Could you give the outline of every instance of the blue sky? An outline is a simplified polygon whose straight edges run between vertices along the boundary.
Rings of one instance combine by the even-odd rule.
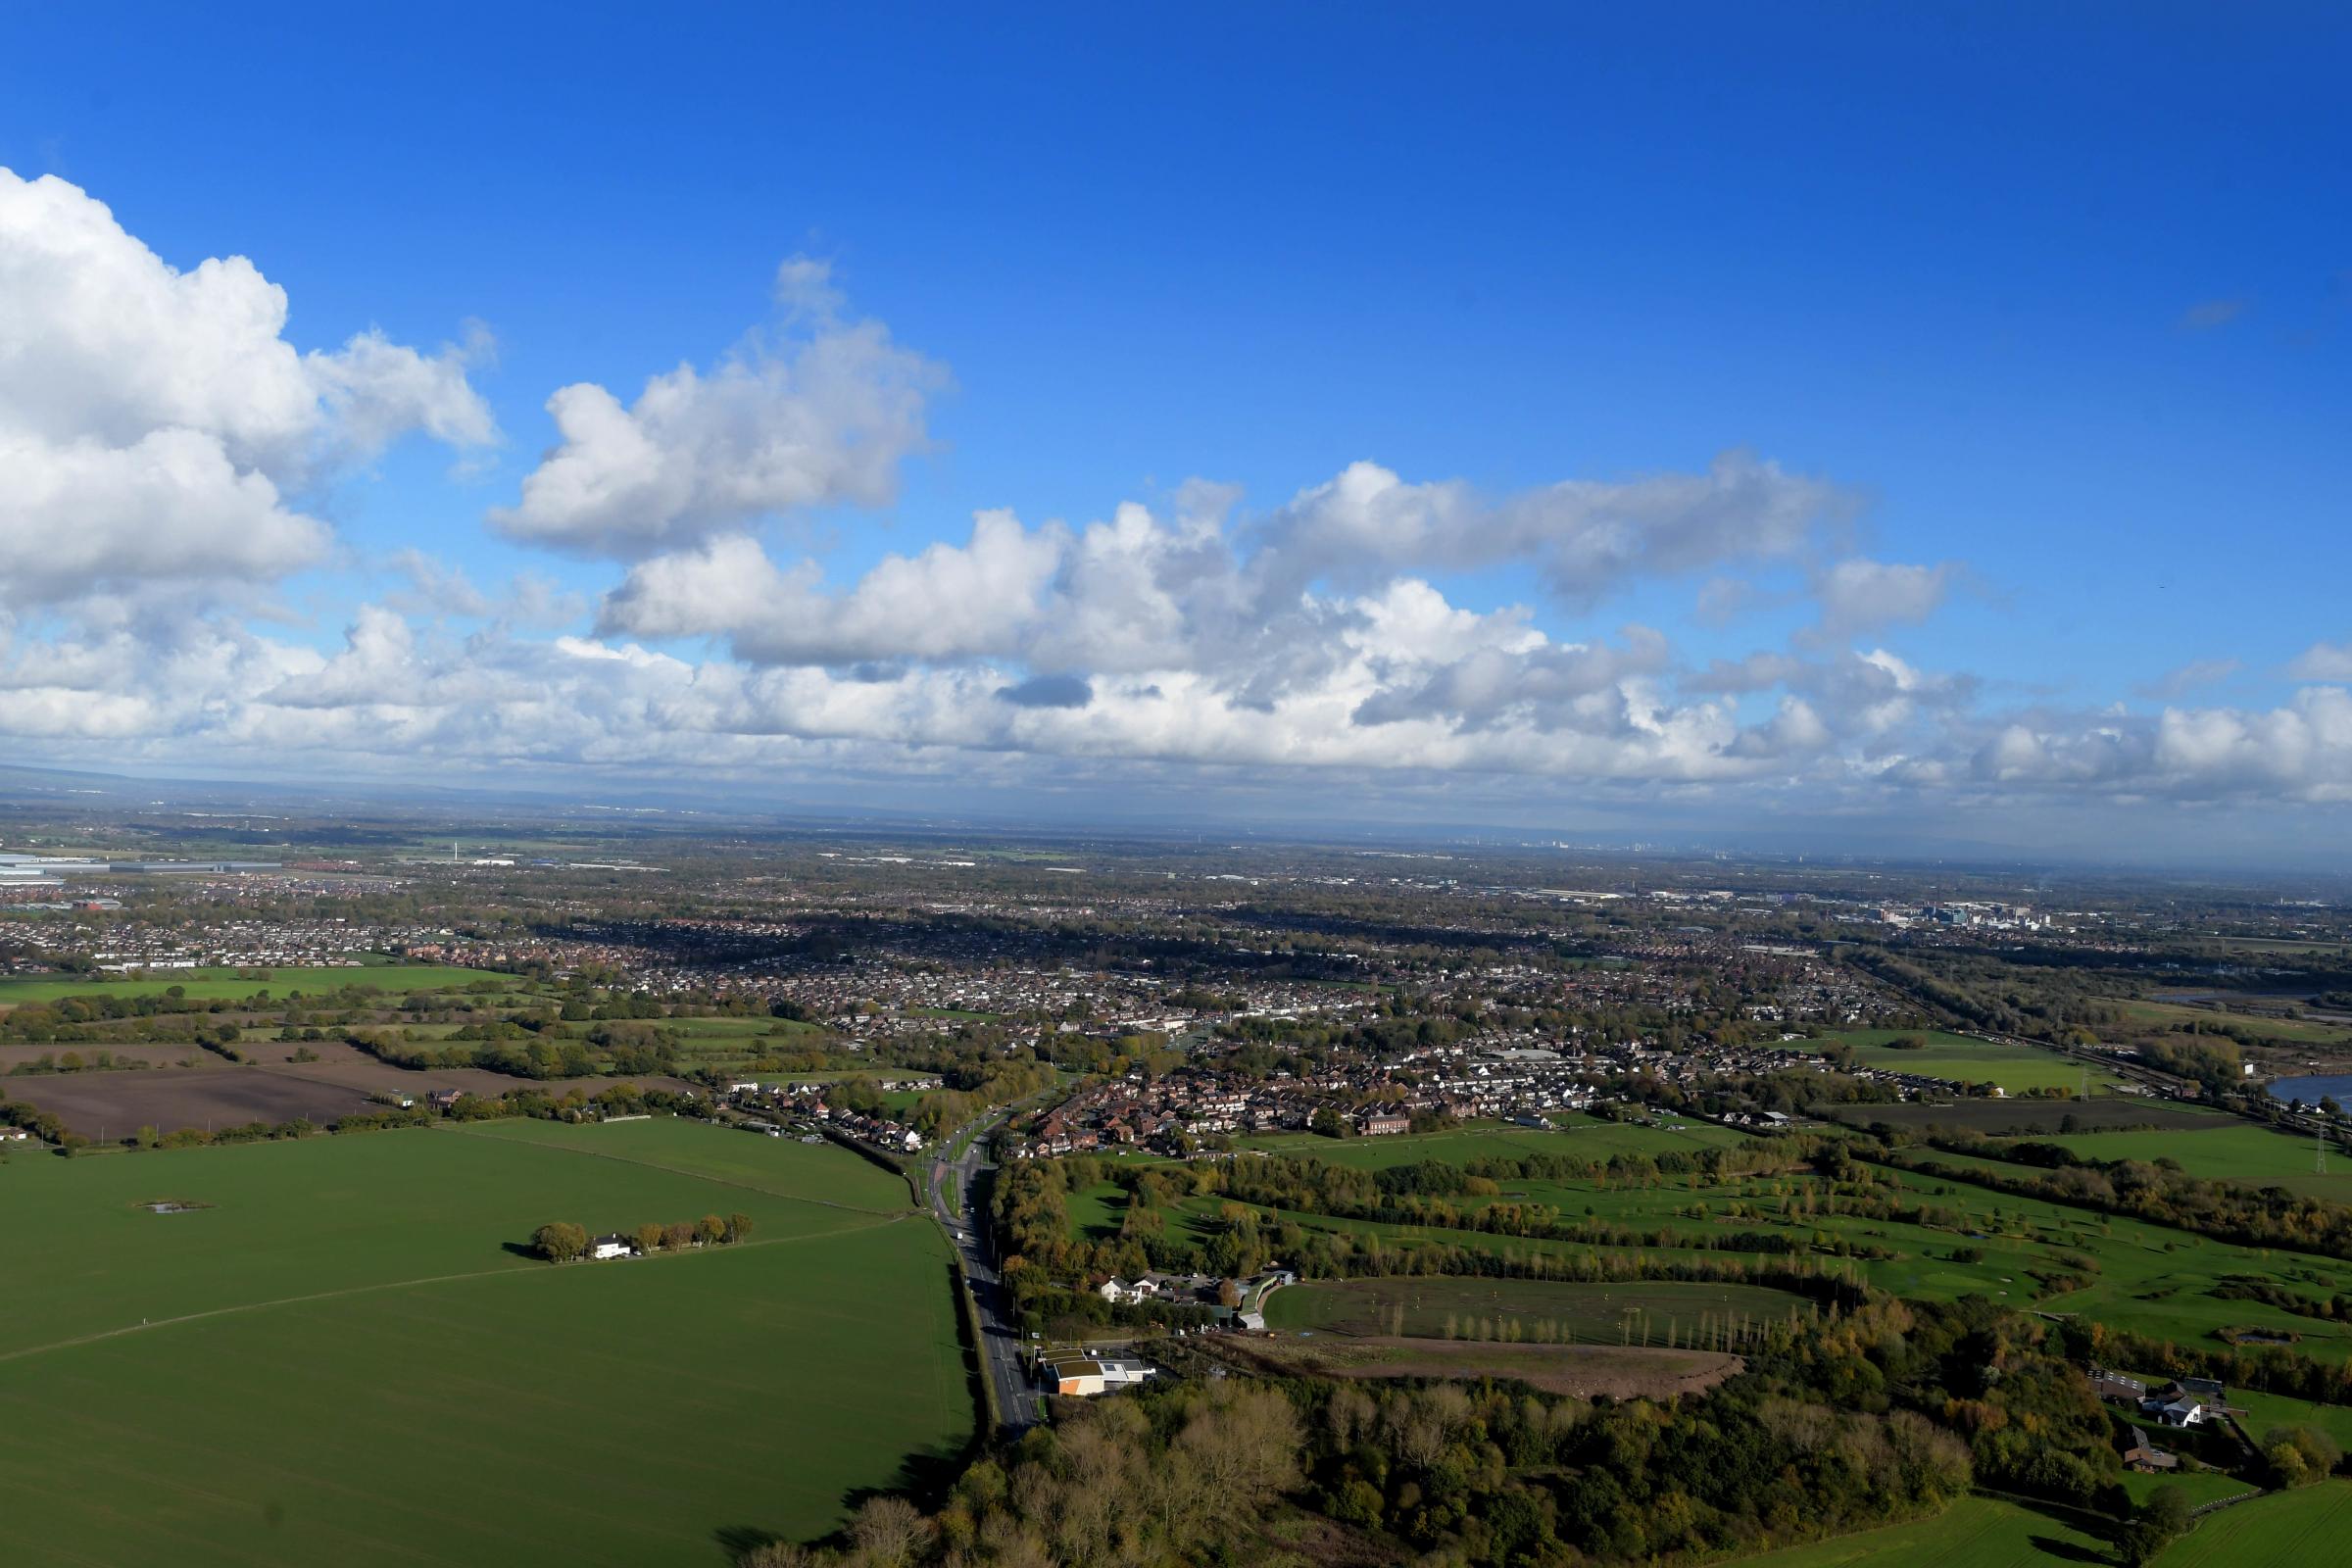
[[[713,365],[755,328],[792,337],[769,291],[785,257],[826,262],[844,321],[875,322],[936,372],[891,493],[731,514],[694,537],[747,532],[780,567],[811,555],[836,595],[888,555],[968,540],[979,508],[1081,526],[1132,499],[1165,512],[1188,477],[1238,485],[1237,536],[1357,461],[1498,499],[1556,482],[1700,473],[1730,450],[1836,487],[1840,499],[1807,546],[1555,592],[1524,551],[1446,551],[1391,564],[1472,612],[1522,605],[1551,643],[1605,641],[1637,622],[1672,641],[1656,678],[1789,646],[1819,616],[1818,578],[1838,559],[1943,567],[1933,612],[1837,640],[1970,683],[1939,772],[1902,787],[1946,789],[2019,712],[2048,737],[2111,707],[2154,724],[2153,681],[2195,661],[2236,667],[2171,699],[2250,716],[2277,711],[2336,667],[2311,651],[2352,640],[2342,590],[2352,462],[2352,204],[2343,199],[2352,22],[2322,7],[1232,8],[1109,17],[1101,7],[992,18],[949,7],[795,14],[772,8],[240,9],[233,18],[100,5],[19,18],[0,69],[0,166],[70,181],[171,268],[243,255],[287,296],[289,344],[328,352],[367,327],[429,354],[478,320],[496,341],[465,373],[499,435],[459,455],[416,435],[277,488],[332,532],[332,549],[279,574],[270,604],[181,600],[181,610],[333,656],[395,551],[415,549],[492,594],[519,570],[579,596],[576,634],[684,660],[742,658],[740,624],[622,638],[595,606],[653,552],[549,548],[485,527],[561,437],[544,405],[557,387],[593,382],[629,405],[654,373]],[[2237,811],[2288,802],[2332,823],[2344,758],[2330,754],[2269,782],[2097,777],[2098,788]],[[149,765],[223,765],[223,738],[179,730],[126,748]],[[1162,738],[1084,756],[1102,780],[1188,761]],[[18,612],[20,639],[89,637],[57,594]],[[485,752],[594,768],[596,747],[475,736]],[[2009,780],[2040,809],[2082,798],[2082,767]],[[42,754],[89,761],[122,736],[41,733]],[[1742,583],[1751,608],[1728,619],[1696,612],[1706,582]],[[1035,672],[1018,648],[958,649],[1008,681]],[[1738,723],[1759,725],[1787,694],[1773,687],[1729,698]],[[1069,747],[996,734],[979,751],[1069,758]],[[1708,776],[1716,813],[1740,816],[1740,781]],[[1425,777],[1495,766],[1460,746]],[[1853,760],[1867,743],[1807,692]],[[406,610],[421,631],[493,618]],[[1508,814],[1544,818],[1548,797],[1531,786]],[[743,753],[748,768],[819,764]],[[1869,810],[1929,811],[1918,794]]]

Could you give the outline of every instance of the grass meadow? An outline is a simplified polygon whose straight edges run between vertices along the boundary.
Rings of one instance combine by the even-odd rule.
[[[2057,1515],[1989,1498],[1969,1496],[1933,1518],[1837,1538],[1746,1559],[1754,1568],[2044,1568],[2048,1565],[2113,1562],[2106,1543]],[[2173,1568],[2171,1555],[2160,1559],[2161,1568]]]
[[[2318,1173],[2314,1139],[2282,1133],[2232,1118],[2214,1117],[2196,1126],[2155,1130],[2038,1135],[2034,1141],[2061,1145],[2085,1159],[2153,1161],[2168,1157],[2197,1177],[2234,1181],[2257,1187],[2277,1185],[2299,1195],[2352,1203],[2352,1154],[2333,1139],[2328,1143],[2326,1174]]]
[[[2352,1560],[2352,1482],[2338,1480],[2266,1496],[2217,1512],[2169,1548],[2156,1561],[2156,1568],[2243,1568],[2247,1565],[2281,1568],[2321,1567]]]
[[[2240,1422],[2258,1442],[2272,1428],[2283,1426],[2311,1426],[2327,1433],[2344,1452],[2352,1452],[2352,1406],[2322,1404],[2278,1395],[2232,1388],[2230,1401],[2245,1411]]]
[[[1526,1128],[1503,1122],[1483,1122],[1433,1133],[1334,1139],[1311,1133],[1250,1134],[1234,1140],[1238,1149],[1279,1155],[1315,1158],[1352,1168],[1377,1170],[1432,1158],[1459,1164],[1482,1158],[1519,1158],[1536,1153],[1604,1160],[1623,1153],[1693,1152],[1740,1143],[1745,1135],[1708,1123],[1673,1118],[1680,1131],[1657,1125],[1614,1123],[1578,1115],[1556,1132]]]
[[[264,989],[275,998],[330,994],[352,986],[373,988],[395,996],[420,991],[461,989],[484,980],[507,984],[519,983],[514,975],[459,967],[372,964],[358,966],[311,966],[257,969],[240,978],[240,969],[228,967],[161,971],[148,978],[127,979],[117,976],[0,978],[0,1006],[52,1002],[78,996],[163,996],[177,988],[191,1001],[243,1000]]]
[[[2344,1044],[2352,1035],[2343,1025],[2321,1020],[2292,1018],[2258,1012],[2231,1012],[2218,1008],[2174,1003],[2132,1001],[2111,1001],[2106,1004],[2119,1009],[2128,1021],[2143,1028],[2168,1029],[2180,1026],[2232,1025],[2256,1036],[2290,1044]]]
[[[2135,1505],[2143,1503],[2161,1487],[2178,1487],[2193,1508],[2228,1498],[2244,1496],[2258,1493],[2259,1489],[2254,1483],[2221,1471],[2193,1471],[2184,1469],[2167,1474],[2146,1474],[2127,1471],[2122,1478],[2122,1485]]]
[[[1836,1043],[1850,1046],[1860,1065],[1971,1083],[1992,1082],[2013,1095],[2034,1089],[2081,1089],[2085,1065],[2052,1052],[2027,1046],[2008,1046],[1940,1031],[1923,1030],[1861,1029],[1837,1032],[1818,1041],[1791,1043],[1790,1050],[1817,1050]],[[1890,1050],[1888,1042],[1904,1038],[1917,1038],[1927,1043],[1915,1050]],[[2093,1094],[2114,1080],[2094,1067],[2088,1075]]]
[[[1970,1181],[1975,1166],[1959,1156],[1941,1156],[1936,1172],[1885,1172],[1910,1202],[1950,1212],[1957,1222],[1946,1226],[1820,1211],[1824,1183],[1807,1170],[1792,1168],[1710,1183],[1695,1175],[1557,1182],[1512,1181],[1494,1202],[1548,1203],[1563,1222],[1592,1221],[1668,1234],[1670,1245],[1638,1250],[1654,1259],[1688,1250],[1693,1260],[1780,1263],[1791,1254],[1702,1250],[1699,1244],[1729,1231],[1785,1237],[1797,1245],[1792,1258],[1842,1270],[1897,1296],[1942,1301],[1974,1294],[2015,1308],[2070,1313],[2179,1344],[2220,1348],[2223,1329],[2255,1329],[2292,1336],[2300,1352],[2328,1361],[2352,1360],[2352,1334],[2342,1325],[2215,1294],[2234,1275],[2273,1281],[2321,1300],[2352,1289],[2352,1262],[2282,1250],[2238,1247],[2137,1220],[1997,1192]],[[1395,1254],[1439,1245],[1518,1257],[1551,1255],[1571,1263],[1590,1254],[1635,1250],[1432,1226],[1414,1226],[1270,1210],[1266,1216]],[[1592,1134],[1546,1135],[1510,1129],[1469,1130],[1416,1139],[1312,1140],[1320,1149],[1381,1155],[1419,1142],[1409,1157],[1475,1158],[1482,1152],[1518,1152],[1517,1144],[1575,1149],[1586,1136],[1630,1135],[1646,1141],[1679,1136],[1647,1128],[1594,1125]],[[1126,1196],[1108,1183],[1071,1195],[1071,1224],[1090,1240],[1114,1235],[1125,1216]],[[1203,1239],[1216,1232],[1221,1197],[1182,1202],[1167,1220]],[[2035,1276],[2085,1278],[2080,1290],[2054,1291]],[[1693,1123],[1692,1130],[1728,1140],[1744,1136]]]
[[[0,1168],[0,1203],[20,1253],[44,1265],[14,1273],[0,1327],[0,1509],[12,1550],[38,1562],[718,1564],[729,1543],[825,1532],[855,1489],[893,1485],[906,1465],[957,1452],[974,1419],[955,1318],[945,1239],[912,1211],[905,1183],[841,1151],[661,1119],[583,1128],[521,1122],[70,1160],[15,1153]],[[517,1251],[539,1222],[567,1217],[595,1231],[741,1210],[755,1220],[748,1244],[640,1259],[551,1267]],[[158,1200],[210,1205],[168,1215],[142,1206]]]

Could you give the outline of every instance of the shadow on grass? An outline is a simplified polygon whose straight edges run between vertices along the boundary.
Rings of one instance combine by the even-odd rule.
[[[783,1542],[787,1539],[762,1528],[750,1526],[724,1526],[713,1531],[712,1538],[731,1561],[740,1559],[758,1548]]]
[[[509,1241],[501,1244],[502,1250],[509,1254],[529,1259],[538,1259],[541,1255],[533,1244]]]
[[[2009,1501],[2044,1521],[2070,1529],[2102,1544],[2116,1527],[2116,1522],[2092,1510],[2072,1507],[2044,1499],[2038,1500],[2007,1495]],[[2113,1565],[2118,1557],[2102,1545],[2087,1545],[2053,1535],[2037,1533],[2029,1537],[2030,1544],[2041,1555],[2063,1562]]]
[[[886,1486],[852,1488],[842,1495],[843,1508],[852,1515],[873,1498],[890,1495],[905,1495],[927,1513],[936,1511],[974,1454],[970,1449],[951,1451],[929,1450],[913,1454],[903,1460],[895,1479]],[[739,1560],[758,1548],[791,1540],[761,1526],[735,1525],[718,1527],[710,1537],[731,1560]],[[805,1544],[845,1547],[848,1544],[846,1530]]]
[[[960,1300],[955,1306],[960,1348],[974,1405],[972,1438],[956,1447],[921,1449],[903,1457],[891,1480],[883,1485],[852,1488],[842,1495],[843,1510],[853,1515],[872,1498],[888,1495],[906,1495],[926,1513],[936,1512],[962,1472],[986,1451],[992,1437],[978,1380],[986,1375],[981,1357]],[[735,1561],[759,1548],[789,1540],[760,1526],[730,1525],[712,1530],[712,1541]],[[959,1294],[963,1280],[953,1263],[943,1266],[948,1290]],[[837,1532],[817,1543],[846,1547],[846,1534]]]

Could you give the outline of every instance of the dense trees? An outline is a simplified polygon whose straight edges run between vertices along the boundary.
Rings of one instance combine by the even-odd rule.
[[[2261,1451],[2274,1485],[2290,1488],[2312,1484],[2330,1475],[2344,1456],[2338,1445],[2324,1431],[2308,1425],[2282,1425],[2270,1428],[2261,1439]]]
[[[587,1250],[589,1239],[585,1228],[573,1222],[559,1221],[541,1225],[533,1235],[533,1246],[540,1256],[551,1262],[567,1262],[580,1257]]]
[[[923,1094],[907,1107],[886,1094],[872,1077],[860,1074],[829,1086],[825,1094],[829,1103],[862,1114],[903,1122],[930,1139],[970,1122],[994,1106],[1024,1099],[1054,1084],[1057,1078],[1052,1065],[1034,1060],[965,1060],[951,1053],[900,1052],[906,1065],[941,1075],[944,1087]]]
[[[2352,1206],[2296,1195],[2283,1189],[2194,1177],[2167,1161],[2082,1159],[2059,1145],[2032,1143],[2009,1147],[1971,1137],[1930,1139],[1931,1147],[1996,1162],[1967,1171],[1967,1181],[1995,1191],[2119,1214],[2249,1247],[2276,1247],[2352,1259]],[[1951,1175],[1918,1153],[1858,1144],[1856,1153],[1923,1174]]]
[[[2232,1386],[2321,1402],[2352,1404],[2352,1366],[2324,1362],[2281,1347],[2215,1348],[2182,1346],[2082,1319],[2069,1319],[2053,1331],[2063,1338],[2069,1358],[2104,1364],[2130,1366],[2158,1377],[2208,1377]]]
[[[662,1250],[679,1251],[701,1247],[738,1244],[748,1239],[754,1225],[751,1217],[739,1212],[722,1220],[717,1214],[707,1214],[698,1221],[645,1222],[626,1234],[637,1251],[649,1255]],[[586,1230],[576,1223],[560,1221],[541,1225],[533,1234],[532,1248],[540,1256],[552,1262],[569,1262],[587,1254],[591,1240]]]
[[[758,1564],[1089,1565],[1260,1561],[1279,1555],[1274,1524],[1303,1508],[1321,1517],[1313,1532],[1287,1527],[1281,1541],[1316,1540],[1332,1561],[1394,1557],[1398,1541],[1435,1563],[1541,1568],[1695,1560],[1756,1550],[1936,1511],[1979,1480],[2066,1501],[2124,1506],[2104,1420],[2082,1380],[2047,1355],[2035,1325],[1982,1303],[1921,1312],[1881,1298],[1756,1355],[1750,1370],[1702,1398],[1587,1403],[1506,1385],[1295,1380],[1275,1384],[1199,1377],[1071,1408],[1004,1453],[975,1461],[930,1516],[858,1522],[832,1549],[769,1548],[746,1560]],[[2011,1458],[2025,1430],[2047,1431],[2042,1448],[2062,1462],[2021,1466]]]
[[[1814,1252],[1835,1258],[1884,1255],[1883,1247],[1847,1233],[1708,1223],[1633,1225],[1566,1215],[1544,1201],[1498,1200],[1505,1183],[1579,1181],[1604,1186],[1656,1187],[1673,1177],[1695,1176],[1710,1182],[1786,1169],[1837,1145],[1827,1141],[1793,1138],[1724,1150],[1592,1159],[1569,1153],[1480,1159],[1461,1166],[1430,1159],[1374,1173],[1306,1158],[1264,1158],[1166,1167],[1086,1157],[1021,1162],[999,1176],[994,1207],[1016,1298],[1033,1307],[1060,1288],[1154,1270],[1245,1277],[1279,1259],[1308,1278],[1389,1273],[1509,1273],[1489,1248],[1423,1243],[1406,1251],[1281,1217],[1298,1213],[1620,1249],[1648,1248],[1726,1254],[1721,1263],[1669,1256],[1644,1265],[1660,1277],[1753,1278]],[[1802,1196],[1802,1214],[1847,1214],[1958,1228],[1965,1215],[1939,1209],[1847,1159]],[[1116,1237],[1081,1238],[1069,1223],[1068,1194],[1108,1180],[1125,1189],[1128,1202]],[[1597,1279],[1634,1264],[1598,1253],[1579,1262],[1540,1256],[1527,1266],[1563,1279],[1588,1266]],[[1063,1294],[1053,1302],[1056,1311],[1098,1316]],[[1222,1199],[1213,1225],[1199,1222],[1204,1199]]]
[[[2185,1494],[2178,1486],[2157,1487],[2145,1502],[2135,1509],[2119,1537],[2118,1549],[2124,1568],[2136,1568],[2155,1559],[2167,1545],[2190,1527],[2191,1509]]]

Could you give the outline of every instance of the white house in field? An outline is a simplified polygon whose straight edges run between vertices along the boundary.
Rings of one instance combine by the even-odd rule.
[[[601,1260],[635,1255],[636,1248],[632,1240],[617,1233],[595,1237],[591,1242],[588,1253],[589,1258]]]

